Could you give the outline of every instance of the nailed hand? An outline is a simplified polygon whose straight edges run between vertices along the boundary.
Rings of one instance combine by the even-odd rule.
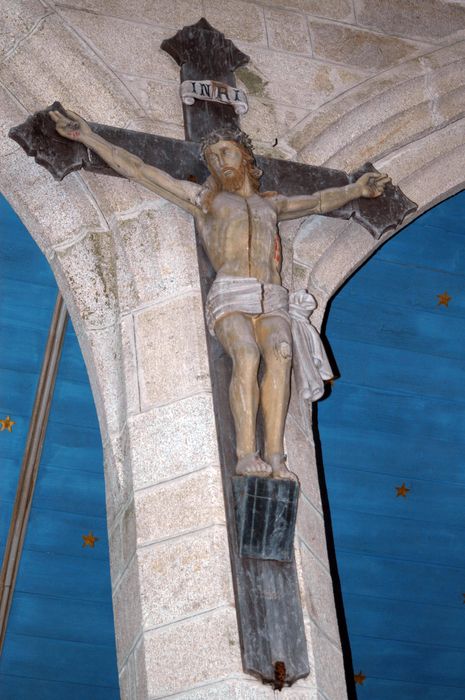
[[[359,190],[359,197],[372,198],[376,198],[383,194],[386,185],[391,182],[391,178],[387,175],[382,173],[376,173],[372,172],[370,173],[366,173],[359,178],[356,183]]]
[[[77,114],[66,109],[66,116],[60,112],[52,109],[49,113],[51,118],[55,123],[57,132],[64,137],[76,141],[83,141],[86,135],[90,134],[91,130],[86,121]]]

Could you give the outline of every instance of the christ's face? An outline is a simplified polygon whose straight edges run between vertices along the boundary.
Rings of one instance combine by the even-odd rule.
[[[242,149],[233,141],[221,140],[207,147],[205,155],[208,167],[212,175],[221,186],[222,189],[231,192],[237,191],[242,187],[246,173],[246,166]]]

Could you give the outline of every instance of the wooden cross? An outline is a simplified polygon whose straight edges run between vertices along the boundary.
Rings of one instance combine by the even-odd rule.
[[[235,458],[234,429],[227,396],[232,363],[218,342],[207,333],[217,428],[227,515],[232,567],[244,670],[279,688],[307,675],[310,670],[309,666],[296,568],[294,558],[283,560],[242,556],[236,525],[233,485]],[[186,141],[91,123],[92,129],[108,141],[124,148],[176,178],[202,183],[209,174],[200,156],[199,140],[213,130],[222,127],[239,128],[239,117],[227,99],[222,102],[194,99],[183,105]],[[182,82],[191,81],[190,94],[200,91],[203,97],[211,98],[210,84],[226,99],[227,85],[238,100],[234,71],[250,59],[205,20],[201,20],[162,43],[162,48],[180,64]],[[94,153],[81,144],[61,137],[47,114],[50,110],[64,111],[60,103],[56,102],[10,131],[10,136],[59,180],[74,170],[83,169],[108,175],[118,175]],[[262,189],[289,195],[307,194],[331,187],[343,186],[355,181],[362,173],[376,170],[369,162],[351,175],[341,171],[271,158],[257,157],[257,164],[263,170]],[[389,184],[380,198],[355,200],[328,215],[348,219],[352,217],[379,239],[388,229],[397,227],[416,206],[396,187]],[[214,277],[214,272],[199,242],[198,248],[200,273],[204,298]],[[288,550],[292,552],[292,541],[287,541]],[[196,81],[203,82],[204,88],[198,88]]]

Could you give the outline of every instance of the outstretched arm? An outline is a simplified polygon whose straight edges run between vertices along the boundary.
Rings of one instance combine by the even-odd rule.
[[[112,144],[93,132],[87,122],[74,112],[66,111],[66,116],[57,111],[49,111],[50,116],[56,124],[56,129],[62,136],[82,143],[96,153],[119,174],[140,184],[164,198],[174,203],[193,214],[197,216],[200,212],[195,202],[201,187],[194,183],[174,178],[162,170],[147,164],[139,157],[122,148]]]
[[[383,193],[385,185],[392,180],[386,175],[378,173],[365,173],[355,183],[340,187],[323,190],[310,195],[292,196],[288,197],[279,195],[275,200],[278,207],[278,219],[282,221],[301,217],[313,214],[323,214],[339,208],[351,201],[360,197],[371,198],[379,197]]]

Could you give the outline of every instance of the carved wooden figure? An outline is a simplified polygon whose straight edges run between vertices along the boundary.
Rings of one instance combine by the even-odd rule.
[[[235,474],[246,476],[272,476],[276,478],[295,478],[286,465],[283,444],[286,414],[289,401],[293,341],[288,292],[281,284],[281,247],[278,229],[279,221],[330,212],[360,197],[374,198],[382,195],[389,176],[366,172],[355,183],[306,195],[287,196],[274,192],[259,192],[261,172],[256,165],[250,140],[244,132],[227,128],[214,131],[203,140],[202,153],[211,175],[204,185],[174,178],[167,173],[94,133],[89,125],[77,114],[67,111],[65,116],[56,109],[49,113],[59,134],[71,140],[78,141],[96,153],[119,174],[144,186],[191,213],[216,276],[207,298],[206,311],[209,329],[219,340],[232,359],[233,367],[229,393],[235,428],[237,461]],[[317,368],[328,363],[321,347],[310,353],[310,343],[299,342],[300,335],[296,333],[295,352],[304,371],[299,376],[305,383],[305,366],[314,364]],[[256,417],[260,400],[264,421],[264,454],[262,459],[256,449]],[[312,308],[312,298],[304,293],[292,295],[291,306]],[[309,380],[300,390],[313,398],[319,391],[312,381],[314,371],[308,373]],[[265,363],[265,373],[259,390],[257,377],[261,355]],[[295,313],[295,323],[303,323]],[[327,370],[324,378],[331,378]]]

